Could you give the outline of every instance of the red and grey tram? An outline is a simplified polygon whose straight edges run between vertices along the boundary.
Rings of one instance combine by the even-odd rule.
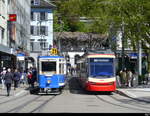
[[[115,67],[115,56],[113,52],[112,52],[102,51],[104,52],[92,53],[88,53],[82,56],[82,58],[77,61],[77,72],[79,81],[83,88],[88,91],[99,91],[114,92],[116,89],[116,84]]]

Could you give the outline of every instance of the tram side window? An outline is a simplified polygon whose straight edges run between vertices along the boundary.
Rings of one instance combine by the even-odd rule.
[[[81,69],[82,73],[85,73],[86,72],[86,68],[85,63],[82,63],[81,65]]]
[[[56,71],[56,62],[43,62],[41,63],[42,65],[42,71]]]
[[[64,74],[64,64],[62,62],[59,66],[59,72],[60,74]]]

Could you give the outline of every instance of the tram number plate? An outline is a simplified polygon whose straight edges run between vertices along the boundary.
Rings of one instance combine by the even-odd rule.
[[[51,84],[51,80],[47,80],[48,85],[50,82]]]

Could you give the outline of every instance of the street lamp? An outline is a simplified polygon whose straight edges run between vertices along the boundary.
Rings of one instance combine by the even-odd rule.
[[[125,44],[124,38],[124,34],[125,36],[124,31],[125,31],[124,26],[124,21],[121,26],[122,38],[122,61],[121,59],[122,63],[122,70],[124,70],[125,66],[125,61],[124,56],[125,58],[124,49],[124,42]]]

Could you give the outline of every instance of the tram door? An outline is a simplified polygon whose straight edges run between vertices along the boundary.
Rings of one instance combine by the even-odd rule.
[[[67,75],[66,74],[66,63],[64,59],[59,59],[59,74]]]

